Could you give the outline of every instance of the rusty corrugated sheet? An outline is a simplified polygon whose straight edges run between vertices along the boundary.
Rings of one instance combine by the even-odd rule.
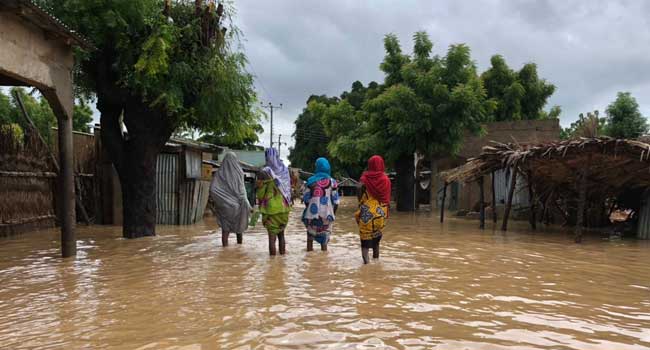
[[[179,186],[179,156],[176,154],[162,153],[157,158],[156,178],[157,200],[157,223],[160,224],[174,225],[179,223],[178,218]]]

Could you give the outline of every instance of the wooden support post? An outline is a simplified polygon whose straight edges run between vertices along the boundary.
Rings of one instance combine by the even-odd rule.
[[[515,163],[512,168],[512,172],[511,177],[512,177],[509,189],[506,203],[504,211],[504,215],[502,221],[502,231],[506,231],[513,198],[516,185],[517,175],[517,164]]]
[[[529,169],[528,174],[528,187],[530,207],[529,219],[531,227],[532,230],[536,230],[536,203],[535,194],[533,190],[532,179],[532,173]]]
[[[493,222],[497,224],[497,216],[496,207],[497,203],[496,202],[495,183],[495,173],[496,172],[492,171],[491,178],[492,199],[492,210]]]
[[[478,181],[479,187],[480,212],[480,229],[484,229],[485,227],[485,210],[484,189],[484,178],[485,177],[481,176]]]
[[[443,187],[443,192],[440,210],[440,222],[443,223],[444,221],[445,202],[446,198],[447,186],[448,185],[446,181],[445,180]]]
[[[574,241],[579,244],[582,240],[582,235],[584,219],[586,199],[587,177],[587,169],[584,169],[582,173],[578,178],[578,185],[577,183],[578,191],[578,204]]]
[[[60,185],[60,192],[62,196],[60,212],[61,230],[62,257],[76,256],[76,250],[75,223],[76,219],[75,204],[75,183],[73,169],[73,151],[72,128],[72,115],[65,118],[58,117],[58,137],[60,161],[59,181]]]
[[[437,207],[437,192],[438,188],[437,185],[438,177],[437,160],[436,158],[432,153],[430,161],[430,203],[432,216],[435,212],[435,208]]]

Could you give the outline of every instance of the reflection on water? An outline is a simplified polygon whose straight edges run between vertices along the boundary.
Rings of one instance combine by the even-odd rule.
[[[59,260],[57,232],[53,230],[0,241],[0,349],[116,348],[133,349],[525,349],[650,349],[650,243],[641,241],[604,242],[593,239],[576,246],[565,234],[487,230],[480,232],[475,221],[450,220],[442,226],[426,213],[392,215],[382,241],[382,259],[363,267],[352,214],[353,204],[350,200],[342,206],[329,251],[305,253],[306,236],[300,224],[298,207],[292,214],[287,240],[288,256],[268,257],[264,228],[258,227],[245,236],[244,245],[221,248],[213,219],[192,227],[159,227],[160,236],[129,241],[121,239],[119,227],[79,227],[79,254],[75,260]]]

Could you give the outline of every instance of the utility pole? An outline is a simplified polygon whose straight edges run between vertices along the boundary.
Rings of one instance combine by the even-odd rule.
[[[281,149],[282,145],[287,145],[287,143],[281,142],[282,134],[278,134],[278,140],[277,144],[278,148],[278,157],[281,153]]]
[[[270,147],[274,146],[273,145],[273,113],[274,109],[282,109],[282,103],[278,104],[280,105],[274,105],[270,102],[266,105],[260,102],[262,108],[265,108],[270,110]]]

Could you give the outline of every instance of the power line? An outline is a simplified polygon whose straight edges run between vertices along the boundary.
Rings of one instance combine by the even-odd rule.
[[[261,101],[260,104],[262,107],[270,110],[270,146],[272,149],[273,145],[273,115],[274,109],[282,109],[283,104],[281,103],[278,105],[274,105],[270,102],[269,101],[267,105],[264,105]]]
[[[268,99],[273,100],[272,96],[271,95],[267,90],[264,85],[261,78],[256,72],[253,66],[251,61],[249,61],[248,64],[253,72],[254,76],[256,77],[259,82],[262,89],[266,94],[268,98]]]

